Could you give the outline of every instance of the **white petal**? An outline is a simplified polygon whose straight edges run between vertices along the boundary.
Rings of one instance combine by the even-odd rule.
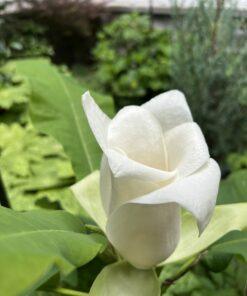
[[[100,172],[100,192],[102,204],[106,214],[108,214],[110,208],[110,204],[112,195],[112,184],[111,180],[112,178],[111,173],[112,175],[108,162],[107,157],[104,155],[103,155],[101,163]]]
[[[136,162],[136,168],[132,163],[133,161],[125,157],[123,164],[123,168],[121,168],[121,163],[119,169],[116,168],[115,172],[117,176],[116,178],[113,173],[106,156],[103,156],[101,167],[101,193],[102,203],[107,214],[108,215],[116,208],[122,204],[130,200],[146,194],[158,189],[173,181],[176,173],[175,171],[173,176],[169,171],[167,176],[166,172],[157,170],[143,165]],[[116,152],[117,153],[114,165],[118,164],[120,160],[120,154]]]
[[[110,167],[114,177],[118,178],[123,177],[127,177],[137,179],[144,181],[166,181],[174,178],[177,174],[176,170],[170,171],[165,171],[150,167],[143,164],[135,161],[129,158],[120,151],[117,151],[113,149],[107,149],[106,153]]]
[[[196,217],[198,225],[199,231],[202,232],[208,223],[212,215],[216,200],[220,178],[220,172],[218,164],[211,158],[208,163],[196,173],[160,189],[143,196],[130,201],[115,209],[108,219],[106,230],[107,235],[110,241],[125,259],[138,268],[149,268],[159,263],[170,255],[174,250],[179,240],[180,221],[179,206],[180,205],[189,211]]]
[[[172,91],[165,92],[155,97],[146,103],[141,106],[153,113],[160,123],[164,131],[167,131],[172,128],[179,125],[184,123],[193,121],[191,113],[183,93],[177,90],[170,90]]]
[[[165,134],[165,140],[167,149],[168,159],[168,166],[169,170],[177,169],[179,177],[184,177],[189,175],[196,171],[209,160],[209,153],[207,144],[200,128],[194,121],[190,123],[185,123],[174,128],[169,131]]]
[[[160,205],[166,203],[175,202],[193,214],[197,220],[197,222],[200,233],[204,230],[210,220],[215,206],[220,180],[220,169],[216,161],[210,159],[207,164],[195,173],[187,177],[172,183],[156,191],[131,201],[133,203],[144,204],[149,205],[158,204]]]
[[[82,101],[83,107],[85,112],[91,129],[94,135],[102,150],[106,149],[107,145],[107,135],[108,127],[111,121],[107,115],[102,112],[102,111],[95,102],[88,91],[87,92],[83,94]]]
[[[164,170],[166,169],[166,154],[162,129],[159,123],[151,113],[143,108],[136,106],[128,106],[119,111],[117,115],[114,117],[109,126],[108,133],[108,146],[110,148],[122,151],[131,159],[148,166]]]
[[[175,249],[178,243],[180,235],[180,208],[177,204],[173,203],[162,205],[151,205],[133,204],[127,203],[116,210],[109,218],[106,229],[107,237],[124,258],[137,268],[144,269],[149,269],[166,259]]]

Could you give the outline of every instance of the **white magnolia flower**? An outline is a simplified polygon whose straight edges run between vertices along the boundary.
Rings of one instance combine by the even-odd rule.
[[[144,269],[152,267],[169,257],[175,249],[179,241],[180,235],[180,206],[195,215],[200,233],[205,229],[212,215],[215,205],[220,178],[220,170],[218,164],[209,155],[208,148],[200,128],[193,120],[184,95],[176,89],[159,95],[141,106],[128,106],[119,111],[111,121],[98,107],[88,92],[83,95],[83,106],[91,128],[98,142],[104,153],[101,166],[101,193],[102,203],[107,216],[106,234],[110,241],[123,257],[136,267]]]

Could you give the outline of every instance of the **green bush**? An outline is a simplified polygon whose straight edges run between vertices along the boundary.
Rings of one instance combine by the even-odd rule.
[[[117,108],[127,104],[140,103],[146,100],[150,97],[169,88],[169,53],[170,51],[168,31],[164,30],[152,29],[148,16],[142,16],[136,13],[122,15],[111,23],[106,25],[101,33],[98,34],[98,43],[94,51],[95,57],[98,63],[98,77],[99,81],[103,86],[105,90],[109,92],[114,96],[115,102]]]
[[[1,18],[0,27],[0,33],[1,37],[0,44],[0,61],[9,59],[27,57],[48,56],[52,55],[53,51],[52,47],[48,43],[45,36],[46,32],[46,28],[43,26],[31,20],[26,19],[19,16],[11,15],[6,15]]]
[[[246,22],[242,24],[241,19],[234,18],[234,10],[226,9],[218,5],[217,9],[213,8],[212,2],[199,1],[199,6],[188,13],[183,19],[179,18],[175,15],[176,24],[174,34],[171,72],[173,83],[173,87],[180,89],[185,93],[192,111],[195,121],[197,121],[203,130],[212,153],[219,161],[224,161],[226,156],[232,152],[242,151],[246,148],[247,142],[247,89],[246,85],[247,57],[247,45],[245,41],[246,31]]]

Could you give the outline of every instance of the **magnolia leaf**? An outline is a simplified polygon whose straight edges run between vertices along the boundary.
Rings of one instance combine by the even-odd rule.
[[[247,261],[247,231],[233,231],[227,234],[215,243],[210,249],[210,251],[215,252],[221,252],[229,254],[237,254],[241,256]]]
[[[219,252],[209,251],[203,259],[204,266],[205,264],[209,270],[218,273],[216,272],[221,272],[226,269],[229,265],[233,257],[233,255],[232,254],[228,254],[223,252]]]
[[[243,202],[247,202],[247,169],[243,169],[233,173],[226,179],[222,181],[221,180],[220,186],[219,193],[217,201],[218,204],[225,204]]]
[[[103,269],[94,282],[92,286],[90,291],[89,296],[117,296],[138,296],[136,295],[145,296],[160,296],[160,285],[157,277],[154,270],[143,270],[137,269],[125,262],[120,262],[113,264],[109,265]]]
[[[103,231],[105,231],[106,223],[106,215],[103,208],[101,201],[99,189],[99,171],[95,171],[95,172],[85,178],[81,181],[72,186],[71,189],[74,194],[74,195],[84,209],[98,225]]]
[[[29,59],[12,62],[16,69],[17,73],[23,75],[29,82],[31,87],[30,114],[33,124],[38,130],[55,138],[63,145],[65,151],[70,158],[78,181],[98,168],[100,163],[101,152],[89,128],[88,123],[81,106],[81,96],[87,89],[79,85],[79,83],[70,76],[60,72],[58,68],[52,65],[48,60],[42,59]],[[109,114],[113,114],[113,103],[109,96],[104,96],[94,93],[97,102],[104,111]]]
[[[222,205],[216,206],[213,216],[209,224],[205,230],[199,238],[198,232],[195,220],[189,213],[184,213],[182,221],[182,229],[180,242],[175,251],[162,265],[182,260],[192,256],[206,249],[220,238],[230,231],[237,230],[243,230],[247,228],[247,222],[246,218],[247,208],[247,203],[235,203],[237,204]]]
[[[0,275],[0,290],[2,295],[14,296],[15,295],[22,296],[30,293],[43,284],[50,278],[58,273],[63,277],[67,275],[78,267],[87,263],[95,257],[98,253],[102,251],[105,245],[105,240],[102,236],[94,234],[88,235],[82,233],[83,227],[80,220],[68,213],[61,211],[51,211],[39,210],[22,213],[15,212],[12,210],[0,207],[0,260],[1,264]]]

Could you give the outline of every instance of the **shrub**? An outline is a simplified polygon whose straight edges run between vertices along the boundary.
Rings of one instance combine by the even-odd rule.
[[[188,100],[195,119],[202,126],[205,135],[214,157],[220,160],[224,160],[228,153],[233,152],[242,151],[247,146],[247,96],[246,80],[247,60],[247,48],[245,40],[246,34],[246,28],[240,19],[234,18],[234,9],[225,10],[221,1],[217,1],[218,5],[215,10],[211,2],[199,1],[198,7],[192,10],[182,19],[175,15],[176,24],[173,43],[171,72],[173,83],[173,87],[178,88],[184,92]]]
[[[142,16],[136,13],[123,15],[104,27],[103,31],[98,34],[98,43],[94,51],[95,57],[98,63],[98,69],[97,74],[100,82],[106,91],[110,92],[114,96],[115,102],[117,108],[127,104],[140,103],[146,100],[147,98],[167,89],[169,85],[169,51],[170,51],[168,31],[164,30],[152,29],[148,16]]]
[[[48,42],[46,38],[46,28],[40,24],[36,23],[30,19],[26,19],[16,15],[7,15],[1,18],[0,27],[0,33],[1,37],[0,44],[0,60],[3,61],[9,59],[28,57],[49,56],[53,54],[53,50],[51,46]]]

